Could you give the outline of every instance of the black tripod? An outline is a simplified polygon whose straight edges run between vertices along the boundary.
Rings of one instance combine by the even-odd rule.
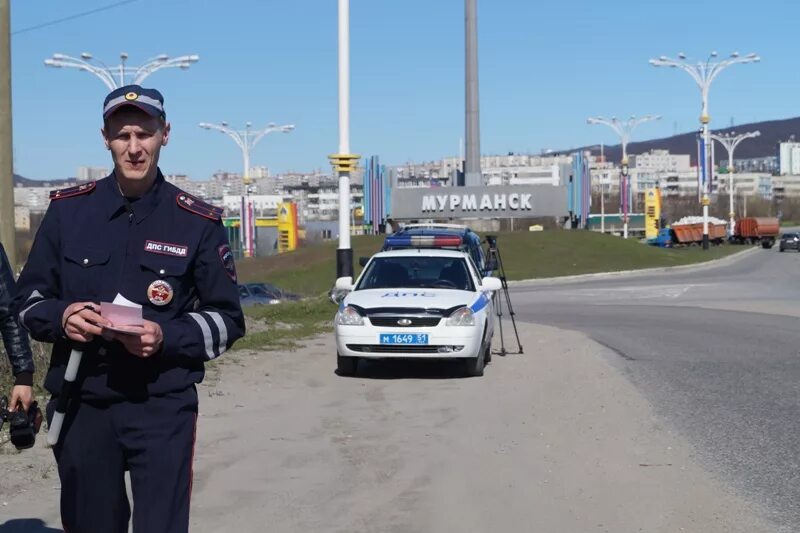
[[[487,257],[487,269],[493,271],[497,271],[502,284],[502,290],[497,292],[493,295],[500,333],[501,348],[496,353],[502,357],[510,353],[517,354],[523,354],[523,348],[520,341],[515,318],[515,314],[510,297],[509,292],[506,275],[501,256],[500,251],[497,245],[497,236],[491,235],[486,235],[486,243],[488,244]],[[505,347],[503,327],[503,300],[504,300],[511,320],[518,348],[517,352],[508,352]]]

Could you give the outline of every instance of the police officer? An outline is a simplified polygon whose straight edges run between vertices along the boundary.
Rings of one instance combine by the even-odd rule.
[[[9,404],[9,410],[16,410],[21,406],[26,413],[33,401],[32,383],[34,367],[29,341],[26,332],[19,327],[11,309],[11,303],[16,291],[13,271],[1,242],[0,245],[0,334],[2,334],[3,344],[11,365],[14,376],[14,385],[12,389]]]
[[[75,386],[79,391],[71,400],[55,452],[61,483],[61,512],[64,529],[70,532],[127,533],[130,513],[123,472],[131,471],[134,533],[186,532],[188,528],[194,442],[198,400],[195,385],[203,379],[205,362],[221,355],[244,333],[244,320],[239,301],[233,257],[221,219],[221,210],[193,197],[166,182],[158,166],[160,149],[168,143],[170,131],[160,92],[132,85],[113,90],[104,100],[102,136],[114,162],[114,171],[107,178],[51,193],[51,201],[19,281],[19,320],[35,339],[55,344],[45,386],[57,398],[72,347],[84,351]],[[100,303],[114,301],[141,305],[144,322],[140,328],[122,327],[102,315]],[[52,417],[52,399],[47,414]]]

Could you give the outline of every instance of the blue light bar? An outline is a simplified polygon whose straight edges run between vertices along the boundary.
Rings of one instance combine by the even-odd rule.
[[[450,235],[444,236],[438,235],[400,235],[398,236],[390,236],[385,239],[385,247],[411,247],[428,248],[451,247],[457,247],[464,243],[460,236]]]

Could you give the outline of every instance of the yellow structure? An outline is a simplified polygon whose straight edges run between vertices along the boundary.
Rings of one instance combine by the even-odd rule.
[[[283,253],[295,250],[299,241],[298,237],[299,231],[297,221],[297,209],[296,204],[289,202],[285,202],[278,205],[277,217],[256,217],[255,224],[256,227],[275,227],[278,231],[278,252]],[[240,220],[237,216],[236,218],[225,218],[224,225],[229,228],[234,228],[238,231],[240,227]]]
[[[647,239],[654,239],[658,236],[659,226],[659,222],[661,218],[661,203],[660,190],[657,188],[651,188],[646,190],[645,197],[645,235]]]
[[[356,171],[358,166],[358,160],[360,159],[360,155],[350,154],[333,154],[328,156],[336,173],[350,173]]]
[[[283,253],[297,249],[297,215],[296,204],[292,203],[280,203],[278,209],[277,225],[278,227],[278,247],[279,253]]]

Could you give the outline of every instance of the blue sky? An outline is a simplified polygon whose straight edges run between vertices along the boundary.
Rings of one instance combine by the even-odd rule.
[[[28,177],[44,179],[74,176],[78,165],[111,166],[99,134],[105,86],[94,76],[77,70],[44,68],[43,60],[58,52],[76,56],[86,50],[110,64],[118,64],[118,53],[127,51],[132,65],[159,54],[199,54],[202,60],[187,71],[167,68],[152,75],[145,84],[163,91],[173,135],[160,163],[164,172],[187,173],[194,179],[206,179],[218,169],[241,171],[241,153],[229,137],[197,128],[197,123],[227,121],[234,126],[293,123],[294,133],[267,135],[253,152],[252,163],[280,171],[307,171],[328,167],[327,156],[338,148],[336,0],[136,0],[122,6],[12,37],[15,172]],[[478,0],[482,153],[533,152],[599,143],[616,144],[613,133],[605,127],[585,125],[586,116],[662,114],[662,121],[641,126],[634,139],[666,136],[696,128],[700,107],[699,91],[685,72],[648,66],[648,58],[684,52],[692,58],[705,58],[711,50],[760,54],[762,63],[731,66],[713,84],[710,99],[711,127],[798,116],[800,81],[796,50],[800,2],[764,0],[754,4],[740,0],[601,1]],[[351,148],[362,156],[377,155],[388,165],[457,155],[463,132],[463,0],[351,0]],[[12,32],[114,3],[110,0],[12,0]]]

